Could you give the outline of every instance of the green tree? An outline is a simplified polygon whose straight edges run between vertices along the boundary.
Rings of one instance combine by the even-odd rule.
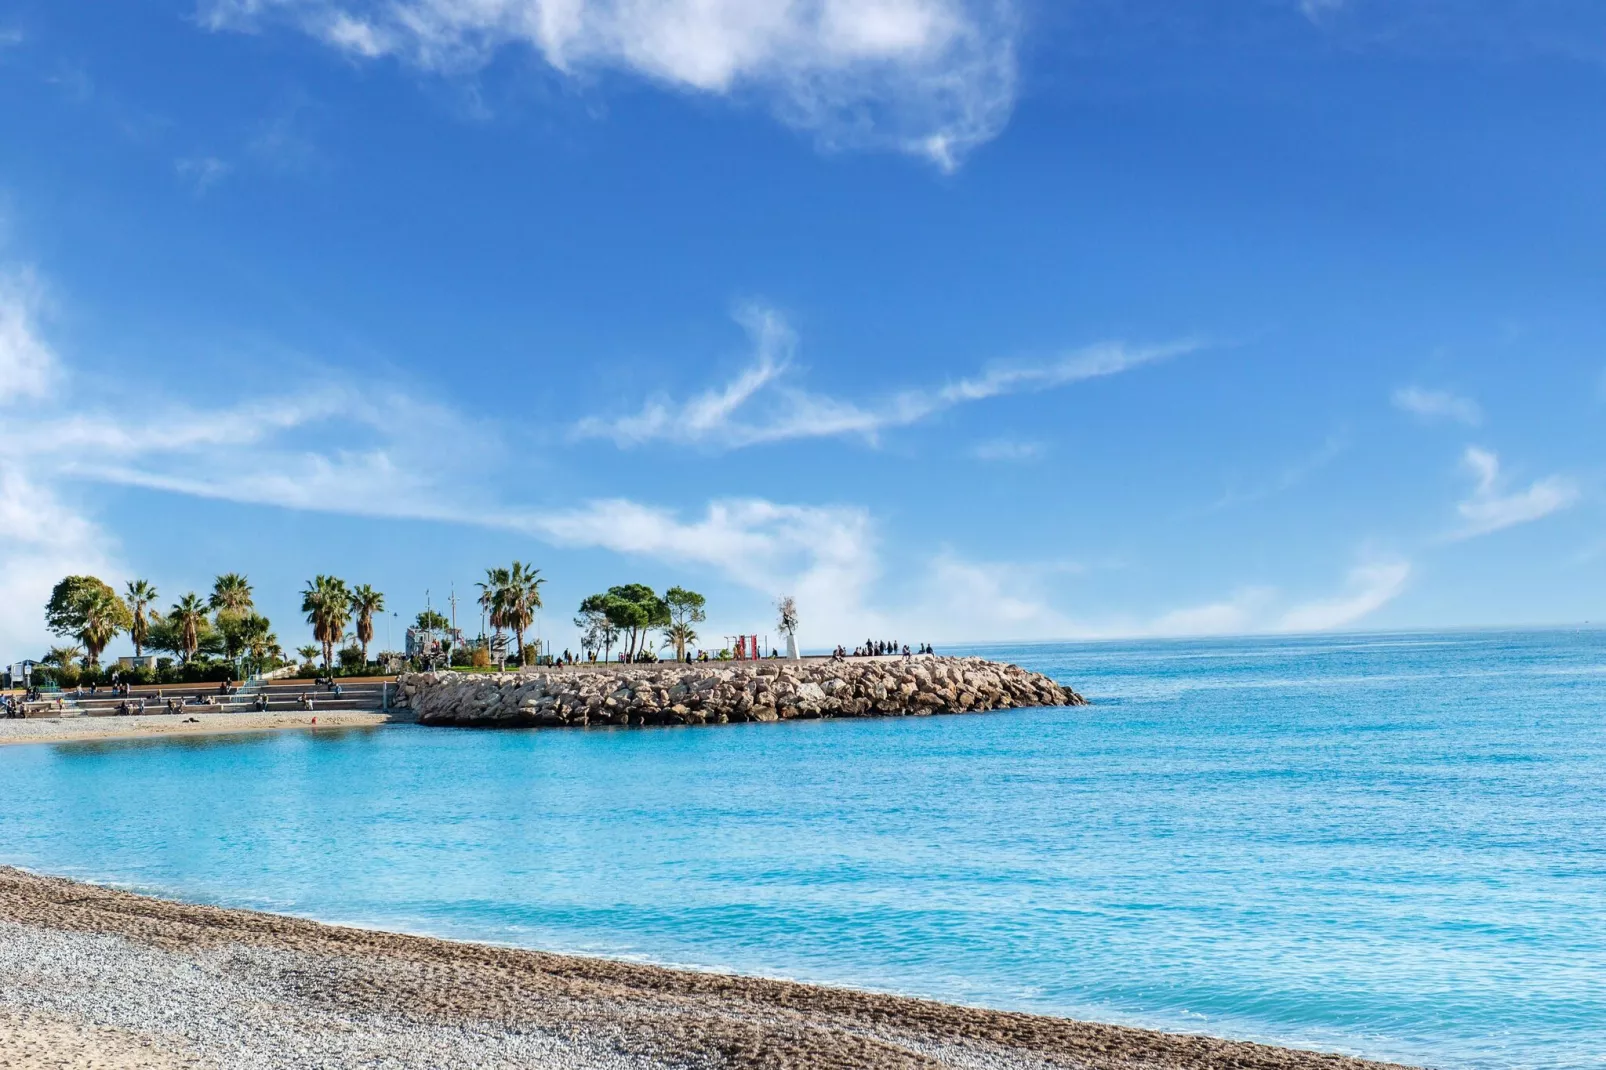
[[[639,651],[650,629],[666,627],[671,623],[669,605],[647,585],[636,583],[611,587],[608,591],[607,616],[614,626],[626,634],[626,658],[634,658]],[[626,603],[635,609],[625,609]]]
[[[334,648],[343,638],[350,608],[350,593],[343,581],[335,577],[320,574],[308,583],[303,593],[302,610],[313,629],[314,639],[321,645],[325,670],[332,668]]]
[[[447,631],[450,627],[450,623],[444,615],[436,611],[426,610],[419,613],[415,621],[415,627],[420,630],[433,631]]]
[[[245,616],[254,608],[251,585],[243,574],[231,572],[218,576],[215,581],[213,591],[208,600],[208,606],[220,619],[225,616]]]
[[[127,582],[124,599],[131,612],[131,624],[129,632],[134,648],[136,657],[142,656],[149,633],[149,620],[146,610],[159,597],[156,588],[148,581],[142,579]]]
[[[373,615],[384,610],[385,603],[383,594],[373,589],[370,585],[362,584],[353,588],[350,594],[349,607],[356,620],[356,637],[361,646],[364,665],[368,660],[368,649],[373,637]]]
[[[74,661],[83,655],[82,647],[74,645],[53,646],[40,660],[41,664],[50,665],[63,668],[71,666]]]
[[[486,613],[495,638],[491,648],[505,651],[505,643],[502,637],[502,632],[507,623],[504,614],[504,607],[506,599],[505,591],[510,581],[509,569],[496,567],[486,569],[486,580],[477,584],[481,592],[478,601]]]
[[[691,626],[706,620],[706,598],[699,593],[676,586],[667,590],[663,600],[667,606],[670,622],[665,631],[666,640],[675,647],[677,660],[684,660],[688,645],[698,638]]]
[[[648,628],[649,615],[645,606],[616,594],[607,594],[604,603],[604,612],[611,626],[619,633],[623,633],[626,660],[634,659],[637,637]]]
[[[42,679],[54,679],[58,686],[69,687],[78,682],[80,669],[73,662],[83,655],[83,649],[75,644],[52,647],[41,660],[42,665],[52,666],[51,672]]]
[[[240,649],[247,658],[251,671],[260,672],[268,659],[275,654],[279,646],[277,638],[272,631],[269,619],[259,614],[251,613],[238,619],[235,625]]]
[[[309,644],[298,648],[297,653],[305,663],[310,663],[320,654],[320,648],[316,645]]]
[[[58,635],[77,639],[85,647],[87,665],[96,666],[102,651],[118,633],[132,627],[132,615],[127,606],[106,583],[93,576],[67,576],[56,585],[46,607],[46,621],[51,631]]]
[[[698,640],[698,635],[689,623],[678,623],[672,623],[664,629],[664,639],[663,646],[673,646],[676,652],[676,661],[684,661],[687,648]]]
[[[202,629],[206,627],[206,614],[207,606],[194,592],[185,595],[170,608],[167,618],[174,630],[178,653],[186,664],[193,658],[199,649]]]
[[[581,645],[586,652],[602,651],[605,661],[611,656],[611,647],[618,638],[617,629],[608,618],[606,611],[607,594],[595,594],[584,599],[579,608],[579,613],[573,620],[574,626],[581,631]]]
[[[543,607],[539,589],[545,581],[539,577],[539,570],[515,560],[510,569],[506,570],[506,580],[498,592],[498,599],[504,624],[515,632],[521,667],[527,664],[524,639],[524,632],[533,622],[535,610]]]

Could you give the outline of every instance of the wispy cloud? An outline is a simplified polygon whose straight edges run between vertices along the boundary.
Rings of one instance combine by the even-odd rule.
[[[0,384],[4,384],[4,394],[12,399],[45,397],[57,378],[58,369],[54,355],[41,338],[38,321],[45,308],[45,291],[35,275],[30,269],[0,269]]]
[[[44,631],[40,612],[52,584],[64,574],[106,567],[114,545],[108,535],[68,505],[53,486],[32,476],[25,462],[0,446],[0,649],[8,651],[43,641]],[[19,421],[19,405],[33,406],[50,395],[61,375],[57,358],[39,330],[44,303],[43,288],[31,270],[13,268],[0,271],[0,379],[8,388],[0,392],[0,427],[15,427]]]
[[[1024,441],[1006,438],[999,438],[977,443],[970,454],[978,460],[1021,463],[1038,460],[1047,452],[1044,442]]]
[[[1324,17],[1341,10],[1345,5],[1345,0],[1298,0],[1300,10],[1311,22],[1320,22]]]
[[[1143,634],[1170,637],[1258,634],[1296,634],[1339,630],[1357,624],[1397,598],[1405,590],[1412,571],[1412,565],[1402,558],[1363,561],[1350,569],[1342,590],[1334,594],[1295,602],[1271,585],[1246,586],[1225,598],[1213,602],[1172,610],[1130,630]]]
[[[1218,602],[1166,612],[1146,621],[1075,619],[1066,613],[1052,582],[1067,566],[973,560],[949,549],[887,555],[875,516],[859,504],[778,502],[756,497],[714,499],[698,512],[616,497],[536,508],[505,499],[495,486],[441,477],[436,442],[451,441],[472,455],[491,455],[501,447],[495,429],[399,392],[379,395],[328,376],[327,386],[222,408],[159,398],[97,410],[65,390],[72,377],[40,332],[45,292],[33,273],[14,270],[0,279],[0,375],[13,383],[0,424],[0,640],[9,648],[43,642],[39,612],[51,583],[68,571],[91,569],[113,580],[122,577],[115,540],[62,494],[76,482],[124,485],[241,503],[374,517],[424,519],[517,532],[558,547],[590,548],[693,567],[763,597],[794,593],[805,608],[806,643],[827,646],[872,634],[921,641],[1304,630],[1344,627],[1396,597],[1410,571],[1401,561],[1360,566],[1337,596],[1291,604],[1271,587],[1250,587]],[[918,396],[950,405],[1130,366],[1106,354],[1083,354],[1056,365],[996,369]],[[775,380],[768,369],[785,366],[784,332],[770,331],[769,359],[754,362],[761,372],[702,399],[694,410],[708,427],[725,427]]]
[[[955,168],[967,152],[997,135],[1007,122],[1016,96],[1018,19],[1009,0],[745,0],[741,3],[673,0],[642,4],[631,0],[203,0],[202,23],[215,30],[255,28],[266,19],[287,22],[334,48],[363,59],[392,56],[426,70],[451,73],[481,69],[499,50],[515,45],[533,48],[555,71],[578,78],[593,70],[619,70],[679,90],[720,96],[761,98],[781,121],[814,134],[827,147],[884,146],[925,157],[945,169]]]
[[[1199,348],[1194,340],[1139,348],[1115,341],[1087,347],[1048,360],[994,363],[975,375],[933,387],[905,389],[875,403],[861,403],[813,393],[792,383],[797,338],[778,311],[757,305],[742,309],[737,317],[751,337],[755,351],[750,364],[728,383],[679,402],[666,398],[651,399],[637,412],[620,417],[588,417],[577,424],[573,432],[577,438],[609,438],[622,448],[658,441],[731,449],[792,439],[855,436],[874,442],[882,432],[918,423],[952,407],[1007,395],[1043,391],[1085,380],[1108,376]]]
[[[232,166],[227,162],[217,157],[208,155],[182,158],[175,161],[175,171],[180,178],[189,184],[196,195],[202,195],[231,172]]]
[[[1349,445],[1347,439],[1338,433],[1329,436],[1317,450],[1286,465],[1273,476],[1245,487],[1231,487],[1203,511],[1212,512],[1261,501],[1287,492],[1302,484],[1343,454]]]
[[[1490,533],[1543,518],[1572,506],[1581,497],[1577,484],[1567,476],[1555,475],[1537,480],[1525,489],[1508,493],[1501,493],[1502,481],[1498,456],[1493,452],[1469,445],[1463,456],[1463,464],[1475,476],[1475,486],[1472,494],[1456,506],[1464,524],[1450,537],[1462,539]]]
[[[1311,601],[1291,608],[1280,617],[1274,630],[1291,633],[1317,632],[1335,630],[1349,626],[1365,618],[1395,599],[1404,591],[1412,571],[1411,564],[1402,559],[1359,564],[1350,571],[1345,591],[1333,597]]]
[[[1482,423],[1483,415],[1481,407],[1475,400],[1441,390],[1432,390],[1414,386],[1397,388],[1391,396],[1391,401],[1396,408],[1428,421],[1453,421],[1469,426],[1477,426]]]

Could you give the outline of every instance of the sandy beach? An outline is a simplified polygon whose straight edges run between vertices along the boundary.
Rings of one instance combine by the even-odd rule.
[[[1147,1068],[1239,1068],[1243,1070],[1360,1070],[1385,1064],[1259,1045],[1000,1012],[796,983],[712,974],[338,927],[276,915],[189,905],[0,867],[0,1068],[130,1067],[309,1068],[569,1067],[590,1070],[685,1067],[842,1068]]]
[[[305,713],[287,713],[187,712],[183,714],[137,715],[122,717],[81,717],[13,719],[0,720],[0,745],[122,739],[147,737],[296,729],[311,730],[327,728],[369,727],[410,720],[404,711],[401,715],[378,712],[336,710]]]

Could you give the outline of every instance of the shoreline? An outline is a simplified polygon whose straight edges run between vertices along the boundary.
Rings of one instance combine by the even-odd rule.
[[[84,741],[90,742],[272,731],[375,727],[414,721],[407,711],[360,711],[338,710],[289,713],[203,712],[198,708],[179,714],[155,714],[103,717],[30,718],[0,720],[0,745],[51,744]]]
[[[1136,1070],[1381,1070],[1391,1064],[1252,1043],[962,1006],[861,990],[680,969],[331,925],[277,914],[188,904],[0,866],[0,1065],[27,1065],[28,1051],[86,1053],[49,1066],[316,1067],[375,1063],[422,1070],[446,1065],[605,1068],[754,1067],[835,1069],[904,1068]]]

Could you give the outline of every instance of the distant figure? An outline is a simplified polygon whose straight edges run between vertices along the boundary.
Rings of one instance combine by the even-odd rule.
[[[300,709],[308,711],[314,709],[313,701],[308,692],[304,691],[300,694],[299,700],[300,704]]]
[[[254,703],[254,708],[259,712],[264,712],[267,708],[267,699],[265,693],[259,692]]]
[[[342,687],[337,683],[333,683],[332,689],[333,697],[338,698],[342,696]]]
[[[902,655],[905,660],[911,659],[911,649],[906,643],[902,648]]]

